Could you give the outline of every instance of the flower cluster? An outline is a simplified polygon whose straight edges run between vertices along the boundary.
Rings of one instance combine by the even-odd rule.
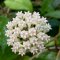
[[[7,41],[8,46],[13,46],[11,48],[14,53],[17,53],[17,51],[19,55],[20,54],[22,56],[26,54],[27,52],[31,52],[31,53],[35,54],[39,52],[41,52],[45,49],[44,44],[44,43],[49,41],[50,39],[50,35],[49,37],[46,33],[51,29],[51,27],[46,18],[39,16],[41,15],[37,12],[33,12],[33,13],[28,12],[22,13],[23,12],[19,12],[17,13],[16,14],[16,15],[15,19],[14,17],[12,21],[8,22],[9,23],[5,26],[7,26],[6,34],[7,38],[8,36],[9,38]]]

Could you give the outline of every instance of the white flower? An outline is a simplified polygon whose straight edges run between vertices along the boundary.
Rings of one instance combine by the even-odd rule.
[[[7,26],[6,24],[8,30],[9,28],[10,30],[13,29],[13,25],[12,22],[8,22]]]
[[[39,44],[36,44],[36,46],[40,51],[40,46],[42,51],[42,48],[45,48],[44,46],[44,42],[39,39],[37,42]],[[44,50],[45,49],[43,49],[43,50]]]
[[[45,48],[43,44],[40,44],[38,48],[39,51],[42,52],[46,49]]]
[[[46,34],[41,32],[37,34],[37,37],[43,41],[49,42],[48,41],[50,40],[50,36],[49,36]]]
[[[23,47],[24,45],[25,50],[28,49],[30,49],[31,45],[29,41],[25,41],[27,42],[23,42]]]
[[[22,48],[20,49],[19,50],[19,55],[21,55],[21,56],[25,55],[26,51],[26,50]]]
[[[47,18],[42,17],[41,19],[43,20],[40,22],[44,22],[47,23],[49,21],[45,19]]]
[[[38,19],[40,18],[40,16],[39,12],[33,12],[33,13],[32,17]]]
[[[13,28],[13,34],[17,36],[18,36],[21,31],[20,28],[16,27],[15,28],[14,30]]]
[[[7,30],[5,35],[8,37],[12,35],[13,31],[14,30]]]
[[[13,18],[12,23],[14,26],[18,26],[17,25],[20,20],[17,16],[16,18]]]
[[[29,31],[29,35],[32,36],[36,35],[36,29],[34,28],[30,28]]]
[[[39,50],[35,47],[31,47],[30,52],[34,54],[33,55],[37,53],[38,51]]]
[[[16,14],[17,17],[22,19],[23,15],[22,11],[17,13]]]
[[[31,44],[36,45],[34,44],[38,44],[38,38],[34,37],[32,37],[29,39]]]
[[[21,38],[25,39],[28,38],[28,32],[26,31],[21,31],[20,34]]]
[[[11,46],[12,52],[17,53],[22,56],[26,54],[28,52],[32,52],[30,53],[36,54],[40,52],[40,53],[44,51],[45,49],[45,42],[49,42],[50,40],[50,35],[49,37],[46,33],[51,29],[51,27],[46,18],[40,16],[39,12],[34,12],[32,13],[28,12],[22,13],[22,11],[17,13],[16,12],[16,16],[15,19],[14,17],[12,21],[8,22],[9,23],[5,26],[7,27],[6,34],[4,34],[8,37],[7,42],[8,46]]]
[[[28,19],[31,18],[31,14],[28,10],[28,12],[25,12],[23,16],[23,17],[26,21],[28,17]]]
[[[15,47],[17,49],[21,48],[20,47],[20,42],[14,42],[13,47]]]
[[[20,29],[24,29],[22,28],[26,27],[26,22],[22,20],[18,22],[18,26]]]
[[[44,33],[48,32],[51,28],[52,27],[48,24],[37,24],[35,28],[36,28],[37,32],[44,32]]]
[[[7,42],[8,46],[13,45],[14,41],[14,39],[8,39]]]

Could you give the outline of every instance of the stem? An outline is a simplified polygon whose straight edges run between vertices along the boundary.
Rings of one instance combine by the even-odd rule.
[[[58,52],[57,40],[59,39],[57,39],[60,34],[60,28],[59,26],[59,31],[57,35],[56,35],[54,39],[55,41],[54,40],[55,44],[55,47]]]
[[[45,47],[50,51],[51,50],[55,50],[56,48],[57,47]],[[60,51],[60,46],[57,46],[58,51],[59,49]]]
[[[57,55],[56,60],[60,60],[60,50],[59,50]]]
[[[57,37],[54,42],[55,42],[55,47],[58,52],[57,41]]]

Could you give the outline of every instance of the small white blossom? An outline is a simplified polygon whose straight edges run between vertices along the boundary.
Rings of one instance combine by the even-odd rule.
[[[21,30],[22,29],[27,26],[26,25],[25,21],[22,20],[18,22],[18,26]]]
[[[25,50],[28,49],[30,49],[31,45],[29,41],[25,41],[27,42],[23,42],[23,47],[24,45]]]
[[[20,28],[16,27],[15,28],[14,30],[13,28],[13,34],[17,36],[19,36],[20,31],[21,32]]]
[[[14,47],[11,48],[14,53],[16,53],[20,47],[20,43],[18,42],[14,42],[12,46]]]
[[[37,53],[38,51],[39,50],[35,47],[31,47],[30,52],[34,54],[33,55]]]
[[[20,34],[21,38],[25,39],[28,38],[28,32],[26,31],[21,31]]]
[[[8,46],[13,45],[14,41],[14,39],[8,39],[7,42]]]
[[[19,50],[19,55],[21,55],[21,56],[25,55],[26,51],[26,50],[22,48],[20,49]]]
[[[31,18],[31,13],[28,11],[29,12],[25,12],[23,16],[23,19],[24,17],[26,21],[28,17],[28,19]]]
[[[36,29],[34,28],[30,28],[29,31],[29,35],[32,36],[36,35]]]
[[[38,44],[38,38],[34,37],[32,37],[29,39],[31,44],[36,45],[34,44]]]
[[[51,28],[51,26],[50,25],[45,23],[46,24],[41,23],[43,24],[37,24],[35,28],[36,30],[37,28],[37,32],[44,32],[44,33],[48,32]]]
[[[5,35],[8,37],[12,35],[13,34],[13,30],[7,30]]]
[[[48,41],[50,40],[50,36],[49,36],[46,34],[41,32],[37,34],[37,37],[43,41],[49,42]]]
[[[17,16],[16,18],[13,18],[12,23],[14,27],[17,26],[17,25],[20,20]]]
[[[17,13],[16,12],[16,17],[21,18],[22,20],[23,15],[22,11]]]
[[[33,13],[32,17],[38,19],[40,18],[40,16],[39,12],[33,12]]]
[[[8,29],[11,29],[9,30],[13,29],[13,25],[12,22],[8,22],[8,24],[6,25]]]

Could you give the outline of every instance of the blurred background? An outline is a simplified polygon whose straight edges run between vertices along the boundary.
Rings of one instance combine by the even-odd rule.
[[[31,56],[33,59],[31,60],[60,60],[60,0],[0,0],[0,60],[29,60]],[[5,35],[6,25],[8,21],[12,20],[13,17],[15,17],[15,13],[19,12],[17,11],[24,11],[22,12],[27,11],[34,12],[35,11],[40,13],[40,15],[46,17],[48,21],[52,27],[52,31],[51,29],[47,34],[51,36],[52,37],[54,38],[50,41],[50,42],[46,44],[46,49],[47,47],[48,51],[46,51],[41,54],[39,54],[39,55],[36,59],[36,57],[33,58],[31,54],[28,54],[25,56],[24,57],[18,56],[18,54],[11,53],[13,52],[11,50],[9,46],[8,48],[6,41],[7,41],[7,37]]]

